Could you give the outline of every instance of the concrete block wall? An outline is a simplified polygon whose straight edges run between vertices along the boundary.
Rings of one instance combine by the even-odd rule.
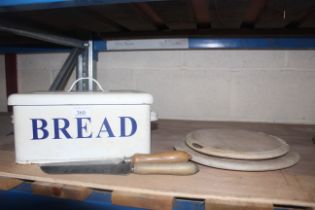
[[[282,50],[198,50],[186,51],[170,51],[104,52],[99,55],[98,70],[98,79],[105,89],[134,89],[148,92],[153,95],[155,101],[152,108],[159,113],[159,118],[228,121],[276,122],[293,123],[315,123],[315,51],[297,50],[288,51]],[[68,54],[39,54],[33,55],[27,54],[18,56],[18,68],[19,92],[25,92],[40,90],[47,90]]]
[[[114,89],[119,88],[143,90],[152,93],[155,99],[153,107],[159,114],[161,118],[205,120],[234,121],[276,122],[295,123],[315,123],[315,51],[253,50],[196,50],[194,51],[162,51],[126,52],[113,52],[101,54],[98,67],[99,79],[107,89]]]
[[[67,57],[67,53],[49,53],[45,54],[26,54],[18,55],[18,66],[17,64],[18,72],[18,88],[19,92],[47,91],[52,83],[52,82],[62,66]]]

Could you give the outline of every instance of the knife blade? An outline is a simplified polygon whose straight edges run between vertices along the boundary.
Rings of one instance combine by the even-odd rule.
[[[139,163],[133,164],[130,162],[123,162],[116,164],[96,164],[74,165],[40,165],[41,169],[46,173],[51,174],[105,174],[122,175],[131,173],[142,174],[149,174],[172,175],[191,175],[197,173],[198,169],[197,165],[191,162],[171,163]]]
[[[190,162],[186,162],[190,159],[190,155],[185,152],[181,151],[171,151],[167,152],[152,154],[136,154],[129,158],[118,159],[103,161],[67,162],[68,163],[53,163],[41,165],[40,168],[45,172],[49,174],[117,174],[126,174],[130,173],[143,174],[161,174],[184,175],[190,175],[195,173],[198,171],[198,167],[194,164]]]

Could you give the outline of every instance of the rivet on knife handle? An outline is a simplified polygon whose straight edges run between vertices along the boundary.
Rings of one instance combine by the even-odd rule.
[[[134,164],[133,168],[133,172],[137,174],[150,174],[169,175],[191,175],[197,173],[199,170],[196,164],[195,164],[191,162],[183,162],[179,163],[140,163]]]
[[[131,157],[131,162],[136,163],[169,163],[186,162],[192,157],[187,153],[183,151],[167,151],[169,152],[165,152],[150,154],[135,154],[135,155]]]

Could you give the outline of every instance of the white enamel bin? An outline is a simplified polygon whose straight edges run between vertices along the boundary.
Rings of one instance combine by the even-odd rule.
[[[41,92],[43,93],[14,94],[9,97],[8,104],[13,106],[13,115],[16,157],[16,163],[42,163],[72,161],[101,160],[131,156],[136,153],[150,153],[150,106],[153,102],[153,98],[150,94],[135,92]]]

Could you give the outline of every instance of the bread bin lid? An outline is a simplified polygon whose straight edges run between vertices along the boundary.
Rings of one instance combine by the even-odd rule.
[[[128,105],[153,104],[153,98],[151,94],[140,92],[127,92],[113,91],[111,92],[37,92],[31,93],[13,94],[9,96],[8,101],[8,105],[17,106],[27,106],[50,105],[102,105],[106,104],[108,105],[112,104],[121,105]]]

